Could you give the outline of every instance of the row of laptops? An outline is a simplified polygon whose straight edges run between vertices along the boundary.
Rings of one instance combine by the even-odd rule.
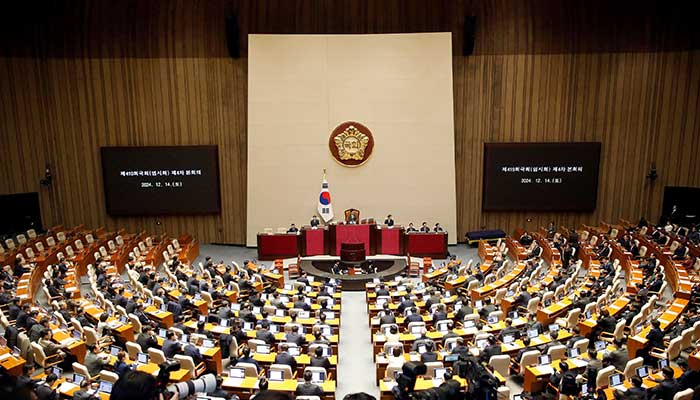
[[[254,353],[261,354],[270,354],[272,350],[270,345],[263,344],[259,344],[253,349]],[[296,346],[289,346],[288,349],[289,354],[295,357],[301,355],[301,348]],[[321,346],[322,351],[322,355],[326,357],[330,357],[332,355],[332,351],[330,347]]]
[[[229,378],[236,379],[245,379],[245,368],[233,367],[229,369]],[[280,370],[268,370],[268,381],[284,381],[284,371]],[[312,371],[311,383],[320,384],[326,381],[326,377],[325,372],[321,371]]]
[[[112,383],[107,381],[101,380],[97,389],[92,393],[96,395],[99,391],[107,394],[111,394],[112,388]],[[72,383],[78,386],[85,380],[87,379],[85,376],[77,373],[73,373],[69,379]],[[49,368],[49,372],[54,374],[59,378],[61,378],[63,374],[63,369],[59,367],[54,366],[54,367]]]

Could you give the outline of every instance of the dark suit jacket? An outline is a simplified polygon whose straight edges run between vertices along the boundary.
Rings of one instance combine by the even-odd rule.
[[[275,340],[275,338],[273,334],[269,331],[265,329],[262,329],[256,332],[256,339],[262,340],[266,342],[268,344],[274,344]]]
[[[46,384],[43,384],[36,387],[35,390],[38,400],[59,400],[59,393],[54,390]]]
[[[297,367],[297,362],[293,356],[286,352],[281,352],[276,355],[274,362],[276,364],[282,364],[289,365],[292,369],[292,371],[295,371]]]
[[[438,355],[434,352],[430,351],[432,352],[426,352],[421,354],[421,362],[433,362],[438,361]]]
[[[299,383],[295,391],[295,395],[300,396],[316,396],[323,397],[324,391],[319,385],[308,382]]]
[[[166,339],[163,344],[162,349],[162,350],[164,354],[167,358],[171,358],[175,355],[181,353],[181,343]]]
[[[319,357],[312,357],[310,360],[310,366],[317,367],[322,367],[326,369],[327,371],[331,368],[331,364],[327,357],[323,356]]]
[[[657,399],[660,400],[672,400],[676,392],[680,391],[680,386],[675,379],[666,379],[661,382],[657,386],[650,389],[649,393]]]

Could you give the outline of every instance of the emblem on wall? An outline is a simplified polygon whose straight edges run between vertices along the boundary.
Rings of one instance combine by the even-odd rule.
[[[329,140],[329,149],[335,160],[345,166],[352,167],[360,166],[368,160],[372,153],[374,145],[374,140],[371,131],[365,126],[357,122],[352,121],[348,121],[342,123],[335,128],[332,133]]]

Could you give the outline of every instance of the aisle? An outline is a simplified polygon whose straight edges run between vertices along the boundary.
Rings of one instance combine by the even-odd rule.
[[[374,381],[375,367],[372,352],[368,322],[367,306],[364,292],[342,292],[341,333],[339,347],[339,361],[338,370],[340,374],[337,380],[336,400],[341,400],[347,393],[365,392],[379,399],[379,391]]]

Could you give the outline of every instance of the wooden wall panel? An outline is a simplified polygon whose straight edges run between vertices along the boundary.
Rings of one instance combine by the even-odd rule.
[[[699,29],[688,9],[657,0],[564,2],[557,0],[211,0],[130,0],[111,2],[89,0],[45,2],[13,2],[0,21],[0,193],[40,191],[45,224],[79,224],[174,233],[188,231],[205,242],[245,243],[247,60],[227,58],[223,15],[236,14],[240,25],[242,54],[247,50],[247,33],[375,33],[421,31],[449,31],[453,32],[455,125],[458,224],[461,231],[499,227],[509,230],[524,225],[533,228],[552,220],[568,225],[640,216],[658,217],[664,185],[700,185],[700,74]],[[218,144],[220,151],[222,214],[217,216],[112,219],[105,214],[99,155],[100,145],[175,145],[179,144]],[[598,140],[603,142],[598,209],[593,213],[481,213],[481,152],[485,141],[566,141]],[[464,15],[477,15],[475,56],[461,57]],[[51,190],[38,186],[47,162],[56,177]],[[660,179],[651,186],[644,178],[652,161],[656,161]]]
[[[464,230],[501,227],[509,231],[520,225],[534,229],[553,220],[560,224],[596,223],[601,220],[615,221],[619,218],[635,219],[642,215],[658,219],[665,185],[700,186],[700,164],[696,155],[700,145],[700,124],[697,113],[700,96],[700,52],[674,52],[670,53],[612,53],[454,57],[456,163],[457,167],[458,225]],[[522,142],[555,141],[602,141],[602,149],[597,210],[588,213],[481,212],[483,142]],[[661,177],[653,185],[645,178],[653,161]]]
[[[27,58],[3,59],[0,83],[1,124],[3,132],[3,154],[0,171],[5,178],[0,183],[0,192],[6,193],[41,190],[43,217],[47,225],[62,223],[70,225],[84,223],[89,226],[125,227],[131,231],[167,232],[171,233],[188,232],[208,242],[243,243],[245,238],[246,136],[246,83],[245,60],[192,58],[176,59],[110,59],[64,58],[40,60]],[[221,216],[112,218],[105,213],[99,146],[126,145],[176,145],[215,144],[219,146],[222,206]],[[51,166],[55,181],[50,189],[40,188],[38,184],[47,161]],[[38,79],[24,79],[23,76],[33,76]]]

